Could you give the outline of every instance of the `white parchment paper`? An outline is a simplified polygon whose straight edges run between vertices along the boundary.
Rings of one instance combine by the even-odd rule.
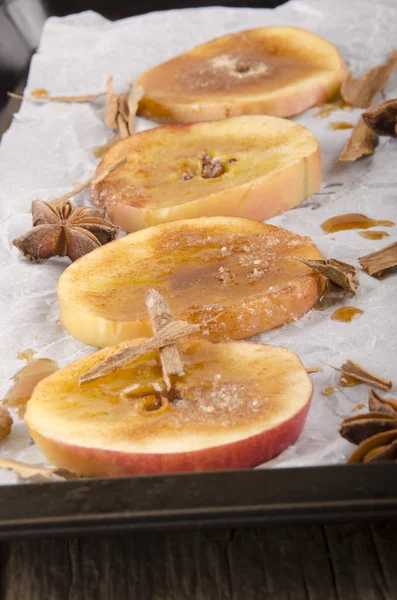
[[[47,20],[39,49],[32,61],[26,92],[42,87],[57,95],[96,93],[104,90],[107,77],[113,73],[116,92],[121,92],[144,70],[211,38],[243,29],[277,24],[303,27],[324,36],[336,45],[352,70],[358,74],[386,59],[395,44],[396,0],[293,0],[275,10],[214,7],[158,12],[112,23],[92,12]],[[2,140],[0,151],[0,330],[0,398],[11,384],[9,380],[23,365],[16,353],[29,348],[37,350],[37,357],[51,357],[62,366],[92,350],[68,336],[59,325],[56,290],[57,279],[67,264],[66,259],[52,260],[40,267],[26,262],[12,245],[12,239],[26,231],[31,225],[30,204],[33,199],[52,200],[91,176],[97,163],[91,148],[105,143],[112,135],[103,124],[104,102],[99,100],[91,104],[35,104],[25,101]],[[326,397],[320,394],[323,387],[337,384],[338,374],[321,361],[338,366],[349,357],[385,377],[395,377],[397,350],[397,275],[378,281],[360,273],[361,287],[357,298],[344,301],[366,311],[359,319],[348,324],[330,320],[334,307],[323,312],[313,311],[300,320],[285,327],[256,336],[259,341],[288,347],[299,354],[306,366],[323,365],[322,372],[312,375],[315,393],[307,424],[298,442],[266,466],[322,465],[343,462],[352,446],[338,437],[337,430],[341,418],[350,414],[356,405],[367,401],[368,387],[343,388],[340,393]],[[355,230],[325,235],[320,226],[327,217],[349,212],[361,212],[373,218],[397,220],[397,142],[383,137],[374,156],[352,164],[337,164],[337,158],[352,130],[330,130],[330,121],[357,121],[360,110],[334,112],[327,118],[320,119],[312,117],[318,109],[311,109],[295,120],[309,128],[319,139],[323,157],[324,183],[320,192],[297,208],[271,220],[274,224],[311,237],[325,256],[338,258],[358,265],[357,258],[397,240],[397,227],[389,228],[390,237],[380,241],[365,240]],[[12,435],[0,444],[1,456],[33,463],[46,464],[44,458],[32,443],[23,422],[16,419]],[[379,100],[397,96],[397,78],[395,74]],[[17,481],[12,473],[0,471],[0,483]],[[78,204],[89,204],[90,195],[88,190],[76,198]],[[153,126],[149,121],[138,119],[138,131]]]

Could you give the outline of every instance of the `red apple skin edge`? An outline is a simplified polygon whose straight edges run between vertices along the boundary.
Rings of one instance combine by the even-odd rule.
[[[256,466],[270,460],[281,453],[297,440],[303,429],[312,399],[312,392],[305,406],[288,420],[266,431],[232,443],[208,448],[197,451],[159,454],[151,453],[130,453],[70,445],[45,437],[32,430],[30,432],[34,441],[50,461],[58,466],[85,476],[117,476],[151,474],[159,474],[248,468]]]

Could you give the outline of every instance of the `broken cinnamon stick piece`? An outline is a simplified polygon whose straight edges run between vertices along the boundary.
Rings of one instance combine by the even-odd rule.
[[[126,94],[120,94],[118,97],[118,113],[121,115],[127,125],[129,114],[129,110],[127,102],[127,98]]]
[[[120,139],[124,139],[128,137],[129,135],[128,127],[127,123],[121,113],[118,113],[116,120],[119,133]]]
[[[370,253],[359,258],[359,262],[365,272],[372,276],[378,276],[384,271],[397,266],[397,242],[395,242],[390,245],[380,250]]]
[[[199,325],[190,324],[183,321],[171,321],[152,338],[142,344],[129,346],[123,348],[100,363],[79,378],[79,383],[82,384],[97,379],[132,362],[138,358],[173,343],[178,339],[198,331]]]
[[[308,367],[305,369],[308,374],[311,374],[316,373],[321,371],[321,367],[319,366],[314,366],[312,367]]]
[[[345,375],[351,376],[359,381],[367,384],[373,387],[388,391],[392,389],[393,385],[392,381],[385,379],[374,374],[363,367],[357,363],[351,360],[347,360],[340,368],[334,367],[333,368],[338,371]]]
[[[142,98],[144,94],[143,86],[134,84],[132,85],[130,93],[128,97],[128,128],[130,135],[134,132],[135,122],[137,112],[139,103]]]
[[[147,292],[145,300],[155,337],[168,325],[172,322],[173,317],[167,300],[163,297],[154,289],[151,289]],[[170,375],[182,375],[184,372],[183,362],[176,343],[171,344],[160,347],[160,356],[162,367],[163,376],[168,392],[171,388]]]
[[[376,105],[362,114],[362,117],[368,127],[370,127],[376,134],[394,137],[397,137],[397,99],[392,99]]]
[[[353,130],[351,135],[344,147],[338,159],[341,162],[352,162],[364,156],[372,155],[378,142],[378,137],[374,131],[367,126],[362,117],[361,116]]]
[[[354,106],[361,108],[368,108],[379,92],[381,92],[387,83],[397,65],[397,51],[393,51],[386,63],[370,69],[360,78],[354,78],[350,71],[341,87],[341,95],[344,100]]]
[[[357,272],[354,266],[332,258],[319,260],[310,260],[298,257],[293,257],[294,259],[299,261],[316,271],[333,283],[347,291],[355,295],[356,295],[358,287]]]
[[[113,78],[114,77],[110,76],[107,81],[107,102],[104,119],[105,125],[111,129],[117,129],[118,100],[118,98],[113,89]]]
[[[98,146],[92,149],[93,155],[97,158],[101,158],[107,151],[109,149],[114,145],[121,139],[119,134],[116,134],[109,142],[101,146]]]
[[[112,172],[117,168],[124,164],[127,160],[126,156],[108,168],[103,171],[99,174],[87,180],[66,194],[58,198],[51,201],[51,205],[57,206],[63,202],[76,195],[93,184],[98,183],[104,179]]]
[[[11,92],[7,92],[9,97],[21,100],[27,100],[32,101],[38,103],[55,102],[64,103],[81,103],[90,102],[95,99],[99,98],[105,95],[105,92],[94,94],[81,95],[63,96],[53,96],[49,94],[37,95],[33,92],[29,95],[22,95]]]

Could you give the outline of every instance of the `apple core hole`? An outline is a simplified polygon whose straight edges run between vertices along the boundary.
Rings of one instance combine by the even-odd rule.
[[[143,397],[139,402],[138,406],[141,411],[145,413],[156,413],[159,411],[167,410],[169,406],[169,401],[167,397],[162,394],[154,394]]]
[[[236,72],[241,73],[247,73],[250,71],[251,67],[252,66],[248,63],[244,61],[238,61],[235,68]]]

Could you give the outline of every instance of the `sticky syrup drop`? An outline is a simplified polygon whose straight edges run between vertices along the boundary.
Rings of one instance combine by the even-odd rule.
[[[342,374],[339,381],[339,385],[343,387],[351,387],[359,385],[361,382],[352,376]]]
[[[329,123],[329,127],[334,130],[338,130],[351,129],[355,127],[351,124],[352,123],[342,121],[340,122],[331,122]]]
[[[329,234],[344,230],[359,229],[366,229],[378,226],[391,227],[395,225],[394,222],[386,220],[374,220],[362,214],[354,213],[347,213],[330,218],[322,223],[322,229]]]
[[[339,388],[333,386],[329,386],[325,388],[324,388],[321,393],[325,396],[328,396],[332,394],[340,391]]]
[[[39,88],[32,91],[31,94],[33,97],[41,99],[50,97],[49,96],[49,94],[47,90],[45,89]]]
[[[335,320],[348,323],[355,319],[359,318],[363,313],[364,311],[358,308],[351,306],[343,306],[334,312],[331,317],[332,320]]]
[[[367,239],[375,240],[379,240],[389,236],[389,233],[388,233],[384,231],[361,231],[360,230],[359,235]]]
[[[20,360],[24,360],[29,363],[30,362],[31,362],[33,358],[36,353],[36,351],[30,348],[20,352],[17,354],[17,358]]]
[[[329,116],[333,111],[338,110],[352,110],[352,106],[341,99],[331,103],[326,103],[321,106],[319,111],[314,114],[314,117],[319,118],[324,118]]]

